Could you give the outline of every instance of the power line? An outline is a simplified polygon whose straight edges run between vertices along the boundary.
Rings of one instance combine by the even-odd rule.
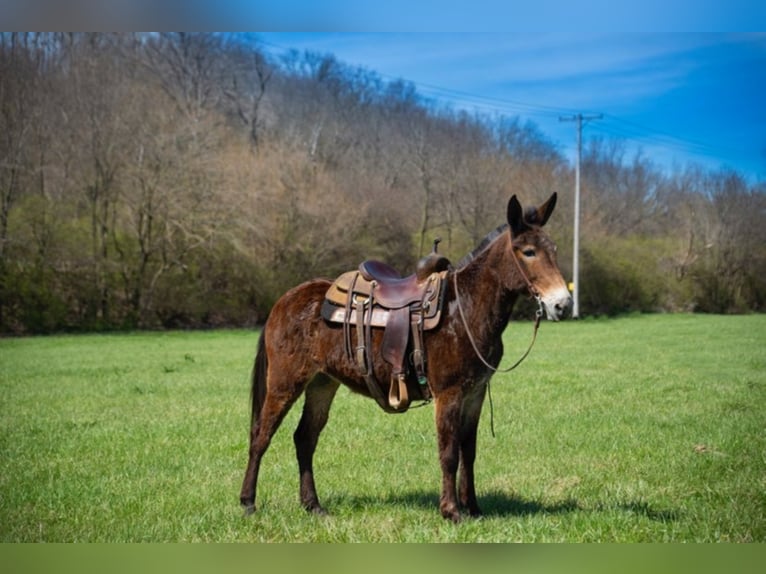
[[[686,137],[678,136],[666,131],[642,125],[636,122],[605,113],[607,121],[597,128],[601,131],[624,138],[655,145],[713,158],[735,158],[742,155],[746,150],[711,144],[700,140]]]
[[[382,79],[389,81],[404,81],[416,87],[421,94],[433,96],[448,100],[453,103],[458,102],[463,102],[500,112],[523,112],[531,115],[551,117],[556,117],[565,113],[574,113],[576,110],[501,98],[491,97],[453,89],[422,82],[417,82],[401,77],[374,71],[373,73]],[[257,44],[288,53],[295,49],[259,39]]]
[[[687,137],[683,137],[610,114],[600,114],[604,120],[596,129],[600,132],[623,139],[631,140],[637,143],[719,160],[729,159],[734,160],[742,156],[747,150],[730,148]],[[476,111],[485,111],[537,117],[548,119],[565,115],[576,117],[579,112],[570,108],[559,107],[502,98],[492,97],[411,80],[378,72],[371,71],[385,81],[405,81],[415,87],[420,94],[437,101],[441,100],[455,106],[471,108]],[[259,44],[275,51],[286,53],[294,49],[268,41],[257,39]]]

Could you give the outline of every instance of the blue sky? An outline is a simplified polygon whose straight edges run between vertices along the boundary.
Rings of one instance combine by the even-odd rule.
[[[374,71],[386,79],[402,78],[414,83],[421,94],[463,108],[510,115],[532,120],[572,160],[576,143],[574,123],[560,122],[559,117],[574,114],[604,114],[603,119],[586,124],[583,137],[599,136],[622,139],[631,151],[640,148],[647,157],[664,167],[697,162],[712,170],[731,166],[752,181],[766,181],[766,33],[624,33],[620,34],[526,33],[279,33],[257,33],[263,47],[276,56],[291,48],[333,54],[341,61]]]
[[[605,119],[587,124],[584,136],[618,137],[663,166],[696,162],[712,169],[731,166],[752,181],[766,181],[766,28],[766,0],[585,0],[574,3],[562,0],[390,0],[376,3],[353,0],[171,0],[161,3],[143,0],[0,0],[0,19],[5,29],[96,30],[200,30],[239,31],[272,30],[258,35],[274,55],[291,48],[334,54],[340,60],[372,70],[389,79],[402,78],[416,84],[420,93],[460,107],[520,116],[533,121],[570,159],[574,159],[575,125],[558,120],[560,115],[603,113]]]

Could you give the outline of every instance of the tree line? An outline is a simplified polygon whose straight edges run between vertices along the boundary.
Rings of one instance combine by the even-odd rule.
[[[536,125],[514,117],[458,111],[423,97],[408,81],[386,81],[372,71],[351,67],[326,54],[292,52],[277,59],[261,49],[256,38],[240,34],[182,33],[140,34],[72,33],[1,33],[0,38],[0,332],[39,333],[66,330],[240,326],[262,323],[276,299],[287,289],[313,276],[332,277],[368,258],[383,259],[406,273],[439,235],[440,250],[456,261],[503,221],[506,202],[512,192],[531,204],[558,190],[561,201],[551,225],[564,274],[571,277],[572,167]],[[581,314],[611,314],[634,311],[762,312],[766,301],[765,185],[748,183],[738,172],[689,166],[667,174],[642,154],[629,154],[620,141],[592,139],[585,146],[582,165]]]

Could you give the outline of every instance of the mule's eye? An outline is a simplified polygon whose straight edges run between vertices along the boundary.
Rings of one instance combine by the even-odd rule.
[[[523,255],[528,258],[530,258],[535,257],[536,253],[534,249],[532,248],[527,248],[522,251]]]

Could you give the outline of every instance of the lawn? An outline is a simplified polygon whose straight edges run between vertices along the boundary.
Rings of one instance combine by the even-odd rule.
[[[766,542],[766,316],[647,315],[625,318],[542,324],[536,347],[519,369],[492,379],[495,437],[491,436],[488,404],[481,422],[476,470],[478,497],[486,516],[454,526],[438,515],[439,474],[431,404],[402,415],[387,415],[372,401],[340,390],[315,458],[319,497],[332,514],[322,518],[305,514],[298,502],[297,468],[291,439],[301,409],[291,411],[264,459],[258,493],[259,511],[244,519],[237,500],[246,460],[249,417],[249,376],[258,333],[247,331],[169,332],[0,339],[0,542],[132,541],[327,541],[443,542],[448,541],[561,541],[578,542],[699,541]],[[523,322],[507,328],[505,365],[522,355],[531,335],[531,324]]]

